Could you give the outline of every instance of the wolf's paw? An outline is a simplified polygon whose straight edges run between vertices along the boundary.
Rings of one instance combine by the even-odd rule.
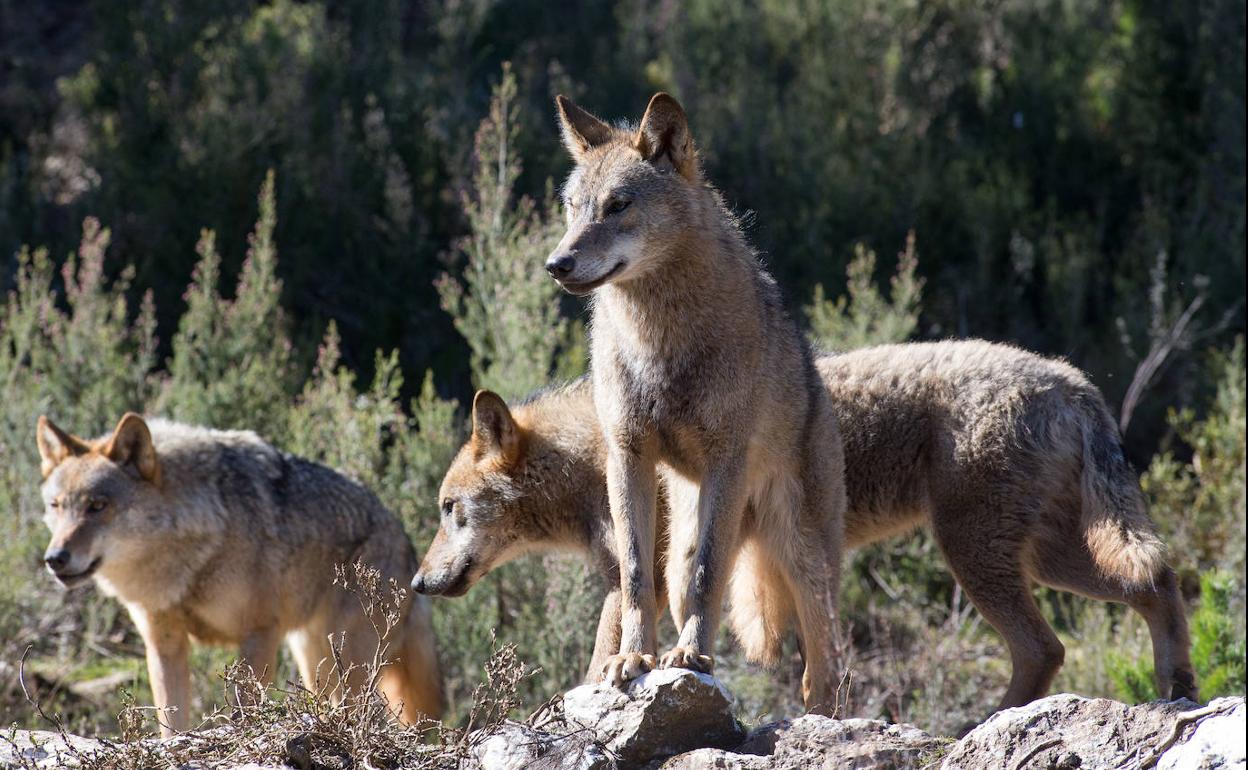
[[[714,665],[714,660],[712,656],[699,653],[696,648],[688,646],[677,646],[670,650],[661,657],[659,663],[659,668],[683,668],[711,675]]]
[[[603,666],[603,679],[618,689],[624,689],[627,683],[656,668],[657,664],[656,657],[650,654],[634,653],[612,655]]]

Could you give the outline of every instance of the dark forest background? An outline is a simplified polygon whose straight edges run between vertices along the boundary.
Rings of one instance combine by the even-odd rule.
[[[653,90],[668,89],[685,103],[710,176],[750,224],[751,237],[797,305],[818,281],[838,292],[855,242],[893,254],[914,229],[927,288],[918,337],[980,336],[1070,357],[1118,403],[1148,347],[1159,264],[1168,314],[1207,293],[1195,323],[1229,338],[1242,329],[1245,252],[1244,3],[1236,0],[1083,2],[488,2],[78,2],[0,0],[0,286],[11,286],[19,245],[47,245],[56,260],[71,252],[88,213],[113,230],[107,270],[137,266],[132,292],[153,289],[163,351],[183,310],[200,227],[217,230],[227,279],[238,272],[258,186],[268,168],[276,169],[283,299],[305,352],[336,319],[347,364],[368,372],[376,350],[398,348],[406,371],[436,370],[443,392],[461,397],[471,388],[465,344],[441,308],[433,283],[468,227],[459,200],[471,177],[472,137],[505,60],[516,71],[522,119],[516,145],[525,167],[517,187],[539,199],[569,170],[552,118],[552,95],[565,92],[604,117],[636,119]],[[1138,461],[1147,457],[1164,432],[1164,406],[1198,399],[1179,355],[1137,413],[1129,442]]]
[[[900,340],[979,336],[1066,357],[1089,373],[1125,426],[1126,445],[1189,602],[1197,674],[1204,696],[1245,692],[1245,6],[1243,0],[837,0],[547,2],[351,0],[327,2],[0,1],[0,513],[0,713],[27,727],[42,721],[16,676],[22,659],[35,697],[74,729],[118,733],[126,704],[150,702],[142,644],[121,606],[92,590],[62,592],[40,567],[46,540],[32,426],[42,412],[81,435],[99,435],[129,409],[225,428],[253,428],[280,447],[339,468],[375,489],[423,551],[436,529],[438,482],[463,439],[472,389],[487,386],[510,398],[585,370],[584,303],[562,295],[540,266],[564,228],[554,192],[571,165],[558,140],[552,97],[562,92],[606,119],[638,118],[653,91],[669,90],[684,103],[710,179],[726,194],[813,340],[835,349]],[[848,714],[910,721],[945,735],[982,716],[1009,680],[1006,650],[953,582],[933,541],[923,533],[861,549],[847,557],[840,612],[853,640]],[[463,598],[433,603],[451,725],[464,720],[494,648],[504,643],[542,673],[521,682],[517,703],[530,710],[582,679],[603,594],[595,575],[574,557],[529,556],[492,574]],[[1147,627],[1121,607],[1038,590],[1041,607],[1068,649],[1055,689],[1138,702],[1154,698]],[[747,721],[799,712],[800,654],[791,640],[778,670],[748,665],[724,632],[716,663]],[[224,704],[221,678],[230,650],[195,649],[195,718]]]

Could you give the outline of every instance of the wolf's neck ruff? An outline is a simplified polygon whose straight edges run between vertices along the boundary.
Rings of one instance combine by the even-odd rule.
[[[727,214],[708,193],[696,227],[689,227],[662,248],[665,253],[652,260],[655,265],[649,272],[635,279],[607,284],[591,294],[591,335],[609,327],[623,353],[645,359],[652,357],[668,358],[694,350],[709,352],[745,335],[756,334],[762,310],[758,288],[762,268]]]

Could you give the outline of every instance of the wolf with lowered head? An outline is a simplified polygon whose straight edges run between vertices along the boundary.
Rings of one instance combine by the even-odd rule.
[[[806,659],[802,692],[808,709],[826,712],[834,708],[837,594],[844,504],[843,461],[836,420],[802,334],[784,308],[777,284],[761,265],[718,193],[704,180],[683,108],[672,96],[655,94],[637,128],[614,128],[561,97],[556,100],[564,141],[576,164],[563,190],[568,230],[545,264],[549,273],[571,294],[592,294],[591,365],[595,407],[607,450],[607,484],[620,564],[622,635],[618,653],[606,661],[606,678],[618,686],[657,666],[708,671],[725,588],[736,555],[744,548],[759,549],[801,602],[795,612]],[[671,511],[666,576],[672,613],[680,630],[676,645],[656,660],[655,593],[656,491],[661,473]]]
[[[280,451],[248,431],[218,431],[127,414],[110,434],[92,441],[69,434],[40,416],[36,436],[42,462],[44,517],[52,535],[45,557],[46,568],[65,586],[72,587],[93,579],[102,591],[122,601],[144,640],[152,689],[164,737],[190,727],[189,641],[238,646],[240,660],[262,682],[272,682],[279,644],[286,639],[306,688],[339,699],[360,691],[372,674],[369,669],[380,649],[380,688],[400,718],[411,723],[421,715],[438,716],[442,708],[442,689],[427,597],[405,598],[398,623],[382,641],[374,627],[381,609],[363,607],[360,598],[335,583],[336,566],[359,563],[378,572],[383,582],[407,580],[418,561],[399,521],[365,487],[324,466]]]

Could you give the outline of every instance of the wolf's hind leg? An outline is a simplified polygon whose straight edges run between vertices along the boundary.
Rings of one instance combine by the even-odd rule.
[[[440,718],[445,705],[442,678],[435,648],[430,607],[427,597],[415,596],[410,602],[400,633],[395,634],[387,651],[388,664],[382,671],[380,689],[400,720],[406,724],[414,724],[422,717]]]
[[[1090,598],[1127,604],[1147,622],[1152,640],[1156,681],[1160,697],[1198,699],[1198,693],[1190,658],[1190,642],[1184,605],[1174,572],[1168,567],[1163,568],[1149,584],[1129,585],[1115,577],[1105,575],[1095,564],[1080,533],[1073,533],[1068,542],[1043,542],[1037,545],[1032,567],[1038,582],[1053,588],[1079,594]]]
[[[1031,593],[1029,581],[1022,569],[1022,540],[998,529],[990,533],[975,519],[990,508],[980,505],[952,508],[938,506],[934,516],[934,533],[954,575],[980,614],[1004,639],[1010,652],[1012,673],[1008,688],[997,709],[1001,709],[1024,705],[1045,695],[1064,660],[1064,647],[1040,612]]]
[[[785,595],[796,616],[804,663],[802,686],[803,701],[809,712],[833,716],[837,705],[837,662],[841,651],[836,607],[839,582],[839,549],[835,533],[822,526],[807,526],[814,523],[809,517],[803,525],[795,528],[763,527],[766,557],[775,567],[779,584],[768,589]]]

